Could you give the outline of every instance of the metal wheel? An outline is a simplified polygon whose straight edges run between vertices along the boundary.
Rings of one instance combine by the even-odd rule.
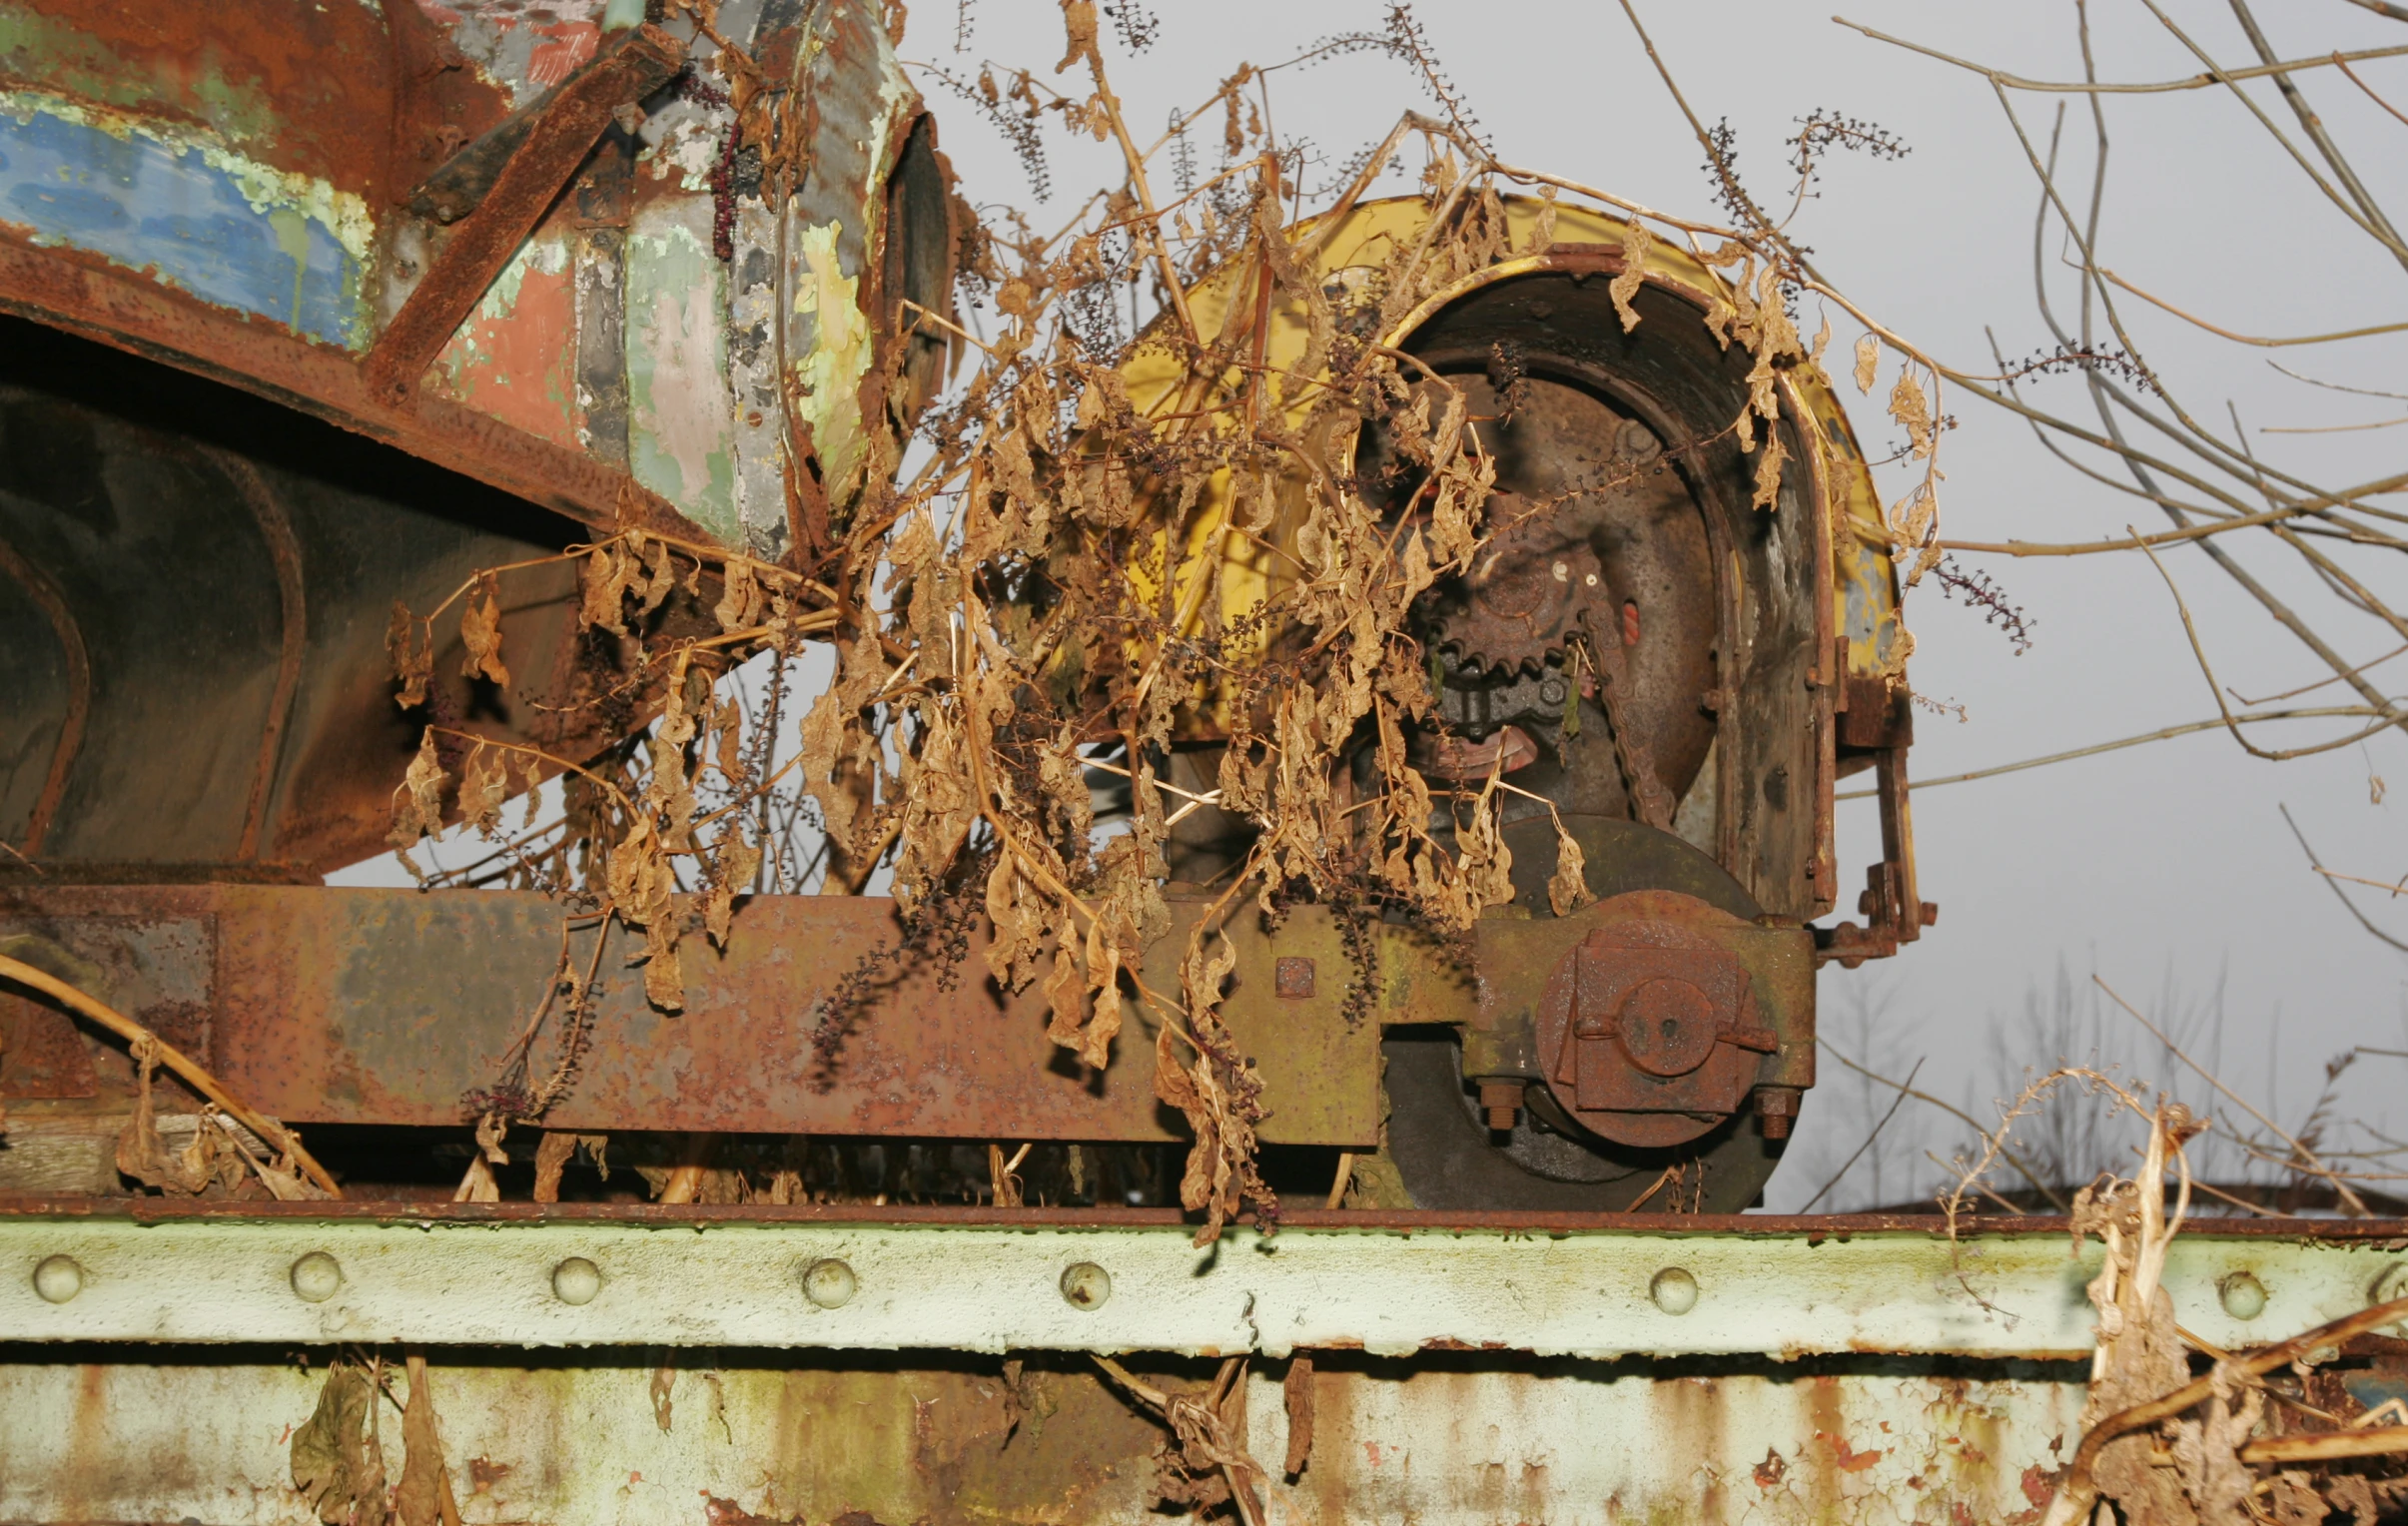
[[[1384,1082],[1389,1108],[1385,1153],[1413,1207],[1452,1210],[1500,1209],[1591,1212],[1628,1210],[1672,1165],[1684,1167],[1678,1182],[1666,1181],[1643,1206],[1648,1210],[1740,1211],[1757,1203],[1786,1144],[1765,1139],[1755,1119],[1743,1113],[1689,1144],[1657,1150],[1604,1142],[1572,1122],[1536,1086],[1511,1133],[1492,1132],[1462,1071],[1460,1044],[1451,1028],[1397,1030],[1383,1040]],[[1675,837],[1627,820],[1566,814],[1566,824],[1583,849],[1590,887],[1601,899],[1639,889],[1677,890],[1740,916],[1758,915],[1755,901],[1709,857]],[[1550,916],[1544,889],[1556,860],[1552,824],[1541,818],[1513,823],[1506,832],[1519,904],[1536,917]]]

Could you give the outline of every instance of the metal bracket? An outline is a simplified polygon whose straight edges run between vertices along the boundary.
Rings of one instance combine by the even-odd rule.
[[[458,219],[447,243],[362,365],[372,394],[389,405],[406,402],[425,371],[550,208],[621,105],[641,99],[667,81],[685,63],[685,46],[665,31],[646,24],[613,40],[539,105],[499,126],[444,166],[413,194],[412,206],[423,200],[438,220]]]

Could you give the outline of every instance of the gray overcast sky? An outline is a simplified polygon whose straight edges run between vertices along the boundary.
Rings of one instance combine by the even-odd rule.
[[[1901,959],[1824,976],[1826,1023],[1844,1030],[1860,1002],[1879,1010],[1895,1075],[1928,1055],[1920,1085],[1977,1102],[1999,1091],[1987,1036],[2065,966],[2079,983],[2094,969],[2141,1006],[2224,995],[2223,1072],[2240,1091],[2303,1108],[2329,1054],[2356,1042],[2401,1047],[2408,1032],[2408,962],[2361,932],[2305,865],[2276,810],[2285,801],[2330,863],[2378,878],[2408,872],[2408,805],[2370,803],[2369,773],[2408,783],[2408,755],[2395,736],[2320,758],[2269,765],[2212,732],[1916,797],[1924,893],[1945,908],[1940,926]],[[1827,274],[1901,333],[1970,370],[1988,355],[1987,326],[2011,358],[2047,343],[2030,295],[2036,184],[1986,80],[1837,26],[1820,3],[1655,4],[1640,11],[1699,114],[1736,130],[1742,169],[1761,196],[1787,191],[1784,139],[1816,108],[1874,120],[1913,146],[1903,163],[1837,158],[1797,228]],[[2403,272],[2337,215],[2224,91],[2115,99],[2102,263],[2229,329],[2263,335],[2325,332],[2408,318]],[[1918,690],[1965,706],[1966,720],[1920,717],[1915,772],[1936,778],[2215,715],[2162,582],[2140,558],[2012,560],[1980,557],[2037,623],[2023,657],[1978,617],[1923,590],[1912,600]],[[1417,13],[1452,79],[1506,161],[1540,167],[1671,211],[1712,216],[1700,151],[1612,2],[1423,4]],[[2041,451],[2024,425],[1969,397],[1948,403],[1963,425],[1945,441],[1944,524],[1954,538],[2075,539],[2164,526],[2151,505],[2085,481]],[[1380,26],[1380,3],[1157,4],[1161,36],[1144,55],[1111,50],[1117,88],[1140,129],[1204,96],[1240,61],[1275,63],[1327,33]],[[2191,406],[2218,419],[2229,397],[2250,426],[2360,422],[2408,412],[2406,405],[2315,390],[2272,372],[2265,357],[2144,310],[2136,336]],[[2080,78],[2071,4],[1843,0],[1849,19],[2031,78]],[[1276,77],[1275,129],[1312,138],[1340,161],[1425,100],[1400,65],[1366,55]],[[2245,695],[2272,693],[2324,676],[2312,657],[2190,549],[2165,556],[2206,632],[2219,677]],[[919,0],[902,52],[958,70],[985,58],[1049,71],[1062,49],[1053,0],[978,0],[966,54],[956,54],[957,5]],[[2408,213],[2408,130],[2327,69],[2307,86],[2378,197]],[[2281,57],[2408,44],[2408,28],[2338,0],[2261,0],[2258,11]],[[2173,79],[2200,67],[2138,0],[2094,0],[2092,27],[2104,79]],[[2367,479],[2400,467],[2408,428],[2252,439],[2275,458],[2331,484]],[[944,142],[974,200],[1029,205],[1021,169],[972,110],[930,85]],[[1798,1203],[1864,1135],[1860,1101],[1836,1086],[1816,1106],[1771,1205]],[[2408,392],[2408,335],[2276,353],[2299,370],[2348,384]],[[2244,559],[2360,661],[2398,642],[2254,544]],[[1056,220],[1113,170],[1103,151],[1051,135]],[[2223,61],[2250,58],[2222,0],[2171,0],[2167,14]],[[2090,141],[2078,97],[2014,96],[2027,129],[2044,144],[2058,100],[2070,104],[2065,159],[2083,185]],[[1850,901],[1878,842],[1869,802],[1842,807],[1842,860]],[[2373,1060],[2349,1077],[2350,1110],[2377,1117],[2403,1063]],[[2408,57],[2357,66],[2395,104],[2408,105]],[[2042,381],[2038,400],[2078,416],[2079,382]],[[1869,447],[1899,431],[1848,388]],[[2055,1059],[2030,1038],[2017,1048],[2033,1064]],[[1857,331],[1835,314],[1840,354]]]

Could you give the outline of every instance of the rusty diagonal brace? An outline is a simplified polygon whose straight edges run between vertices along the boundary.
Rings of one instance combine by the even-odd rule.
[[[561,85],[536,111],[522,142],[473,211],[456,224],[446,244],[366,359],[363,369],[372,394],[390,405],[405,405],[424,373],[545,215],[619,108],[654,92],[684,64],[686,51],[676,37],[646,24],[605,43],[596,57]]]

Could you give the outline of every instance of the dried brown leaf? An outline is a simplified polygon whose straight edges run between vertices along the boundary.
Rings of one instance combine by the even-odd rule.
[[[1564,917],[1595,900],[1586,880],[1584,855],[1579,845],[1558,817],[1556,821],[1558,863],[1547,885],[1548,904],[1556,916]]]
[[[459,1512],[442,1455],[425,1357],[413,1354],[405,1358],[408,1393],[402,1417],[404,1456],[403,1468],[394,1496],[395,1512],[402,1526],[460,1526]]]
[[[502,807],[507,797],[507,753],[480,741],[474,745],[463,768],[459,793],[459,801],[463,819],[480,831],[490,833],[499,829]]]
[[[465,651],[461,674],[472,679],[482,676],[505,688],[510,682],[509,673],[502,660],[501,612],[495,575],[489,571],[480,574],[465,599],[459,630]]]
[[[423,645],[418,644],[418,625],[402,602],[395,600],[386,643],[400,687],[396,696],[397,705],[408,710],[424,703],[432,673],[432,648],[430,640]]]
[[[394,847],[405,849],[424,836],[439,833],[442,828],[441,792],[447,778],[439,763],[433,727],[423,729],[420,745],[407,769],[402,784],[393,793],[394,825],[387,839]]]
[[[289,1454],[292,1479],[320,1520],[332,1526],[384,1520],[384,1470],[369,1431],[376,1395],[367,1375],[356,1363],[339,1360],[330,1368],[312,1417],[293,1433]]]
[[[1621,252],[1622,271],[1609,284],[1609,296],[1625,333],[1633,332],[1640,322],[1640,316],[1630,303],[1644,284],[1647,258],[1654,242],[1652,235],[1642,222],[1634,219],[1625,224]]]

